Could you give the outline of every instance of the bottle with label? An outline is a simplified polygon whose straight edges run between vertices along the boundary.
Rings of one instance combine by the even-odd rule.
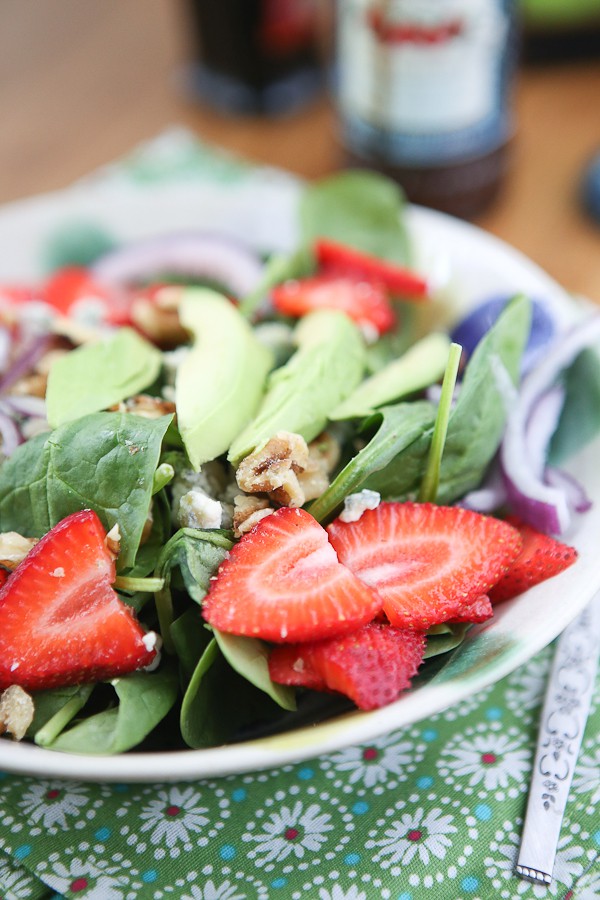
[[[496,196],[505,174],[508,142],[512,133],[510,87],[516,61],[515,12],[512,0],[339,0],[337,8],[337,99],[344,143],[350,163],[376,168],[396,179],[414,202],[470,219],[483,211]]]
[[[315,94],[322,85],[322,74],[318,49],[318,12],[315,0],[186,0],[185,6],[190,35],[193,58],[186,71],[186,86],[190,94],[227,113],[277,115],[289,112],[301,106]]]

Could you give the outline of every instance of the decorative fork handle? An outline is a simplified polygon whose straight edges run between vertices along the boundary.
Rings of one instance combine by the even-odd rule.
[[[600,592],[564,631],[557,644],[540,721],[540,727],[527,808],[516,871],[519,876],[537,883],[550,885],[563,817],[590,707],[595,681],[600,645]]]

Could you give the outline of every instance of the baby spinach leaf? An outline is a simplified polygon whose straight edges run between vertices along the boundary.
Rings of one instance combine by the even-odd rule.
[[[524,296],[518,296],[509,302],[493,326],[478,344],[467,365],[455,406],[451,414],[440,472],[437,502],[441,504],[452,502],[480,484],[483,477],[497,450],[503,435],[513,389],[519,382],[521,358],[529,335],[531,316],[531,302]]]
[[[163,436],[172,417],[148,419],[128,414],[99,412],[60,426],[48,435],[42,434],[22,444],[0,468],[0,530],[13,530],[30,537],[40,537],[66,516],[78,510],[89,508],[95,510],[107,531],[118,522],[121,535],[120,569],[133,566],[150,505],[154,472],[158,464]]]
[[[201,657],[213,637],[211,629],[207,627],[201,616],[199,609],[195,605],[186,610],[183,614],[173,621],[170,630],[171,637],[179,662],[182,681],[185,689],[188,684]]]
[[[218,745],[231,740],[243,725],[271,718],[280,710],[265,693],[259,690],[239,675],[230,667],[213,637],[199,661],[183,698],[180,717],[180,724],[182,736],[187,745],[193,748],[200,748]]]
[[[131,328],[121,328],[113,336],[95,343],[85,344],[59,358],[51,367],[48,379],[46,398],[48,423],[55,428],[64,423],[107,408],[139,392],[153,383],[158,376],[161,366],[161,353]]]
[[[435,626],[428,631],[427,636],[427,643],[424,658],[429,659],[433,657],[447,653],[462,643],[468,631],[472,627],[470,623],[456,623],[452,624],[446,623],[446,624]]]
[[[378,173],[356,170],[350,170],[330,177],[308,187],[302,195],[300,209],[301,234],[305,244],[311,244],[316,238],[326,237],[387,260],[406,264],[410,258],[408,238],[404,220],[405,201],[403,193],[396,183]]]
[[[526,297],[517,297],[510,302],[476,348],[467,365],[458,397],[449,419],[443,457],[440,464],[439,479],[436,502],[440,504],[451,503],[479,484],[497,450],[504,431],[510,398],[510,388],[516,384],[519,377],[521,355],[529,332],[531,302]],[[416,440],[404,449],[384,468],[369,478],[364,486],[380,492],[385,499],[400,500],[415,495],[419,490],[431,444],[432,429],[428,429]]]
[[[214,636],[221,651],[233,669],[258,688],[268,694],[278,705],[287,710],[296,710],[295,695],[293,688],[278,684],[272,681],[269,674],[268,661],[269,650],[265,643],[255,638],[233,635],[213,629]]]
[[[402,355],[386,365],[376,373],[360,383],[350,396],[339,405],[329,416],[333,420],[363,417],[369,415],[377,408],[391,403],[425,388],[438,381],[445,372],[451,342],[445,334],[432,332],[414,344]]]
[[[549,462],[555,465],[562,463],[573,454],[581,450],[600,430],[600,358],[595,349],[586,349],[580,353],[565,373],[564,380],[566,395],[558,425],[550,443]]]
[[[325,492],[308,507],[311,514],[320,522],[327,520],[335,514],[348,494],[352,493],[367,485],[371,487],[371,479],[381,470],[387,473],[390,462],[395,459],[420,439],[424,432],[430,433],[435,419],[435,407],[427,401],[418,401],[382,408],[367,421],[374,424],[379,418],[380,422],[378,430],[369,442],[340,472]],[[383,479],[385,485],[388,476]]]
[[[114,754],[124,752],[140,744],[167,714],[176,701],[178,693],[178,681],[175,668],[163,665],[157,672],[138,672],[111,681],[118,699],[118,705],[83,719],[61,734],[48,745],[51,749],[77,753]]]
[[[27,731],[28,736],[41,746],[47,746],[62,731],[84,706],[93,691],[94,684],[84,684],[57,688],[34,693],[34,717]]]
[[[256,416],[230,446],[229,459],[235,464],[280,430],[299,433],[308,443],[324,429],[328,415],[358,384],[364,372],[365,360],[365,346],[358,327],[343,313],[331,310],[319,310],[304,317],[296,328],[298,349],[285,365],[271,373],[267,382],[266,395]]]
[[[174,648],[171,633],[173,618],[173,608],[170,585],[172,572],[175,568],[180,570],[187,593],[197,604],[201,602],[208,590],[211,579],[233,545],[233,541],[229,533],[221,530],[202,530],[183,528],[176,532],[162,549],[155,570],[155,576],[164,579],[164,586],[156,595],[156,606],[160,624],[161,635],[167,651],[172,652]]]

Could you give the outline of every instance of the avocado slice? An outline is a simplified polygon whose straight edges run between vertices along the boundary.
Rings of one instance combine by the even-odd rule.
[[[194,469],[226,452],[234,439],[253,417],[261,401],[267,375],[273,363],[272,355],[256,338],[251,327],[229,300],[216,292],[205,288],[190,288],[185,291],[179,307],[179,317],[184,328],[192,333],[193,343],[191,349],[178,368],[175,384],[175,398],[179,431],[191,463]]]

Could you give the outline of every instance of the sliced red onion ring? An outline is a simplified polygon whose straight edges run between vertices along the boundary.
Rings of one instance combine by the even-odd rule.
[[[258,284],[263,270],[262,262],[252,250],[228,236],[214,233],[190,232],[157,236],[126,245],[101,257],[92,267],[91,271],[98,280],[107,284],[124,286],[150,280],[154,277],[167,274],[186,275],[217,282],[238,298],[250,293]]]
[[[458,505],[467,509],[482,513],[492,513],[506,503],[506,491],[501,473],[498,464],[494,463],[480,487],[468,493],[459,501]]]
[[[592,502],[586,493],[585,490],[578,480],[561,468],[553,467],[546,467],[544,475],[544,481],[551,486],[562,489],[567,495],[569,506],[579,513],[587,512],[592,507]]]
[[[565,390],[562,384],[555,384],[542,394],[538,398],[532,409],[526,424],[525,438],[527,457],[532,470],[538,478],[546,481],[544,476],[547,454],[550,441],[557,427],[565,398]]]
[[[49,334],[43,334],[32,340],[22,351],[8,368],[0,379],[0,393],[5,391],[22,377],[28,374],[50,347],[55,337]]]
[[[4,372],[8,365],[10,357],[10,353],[12,338],[9,330],[5,328],[0,328],[0,372]]]
[[[40,397],[29,395],[7,395],[0,400],[0,409],[10,415],[15,413],[22,416],[36,418],[46,418],[46,401]]]
[[[0,410],[0,454],[8,458],[22,442],[23,438],[18,427],[11,417],[4,412]]]
[[[568,527],[572,518],[570,496],[564,488],[545,482],[543,475],[535,470],[533,462],[527,451],[527,427],[532,411],[539,400],[554,383],[560,372],[570,364],[582,350],[600,341],[600,315],[594,315],[583,320],[553,343],[540,364],[528,374],[524,380],[516,402],[510,411],[500,453],[501,466],[509,503],[515,513],[540,531],[557,534],[563,533]]]

